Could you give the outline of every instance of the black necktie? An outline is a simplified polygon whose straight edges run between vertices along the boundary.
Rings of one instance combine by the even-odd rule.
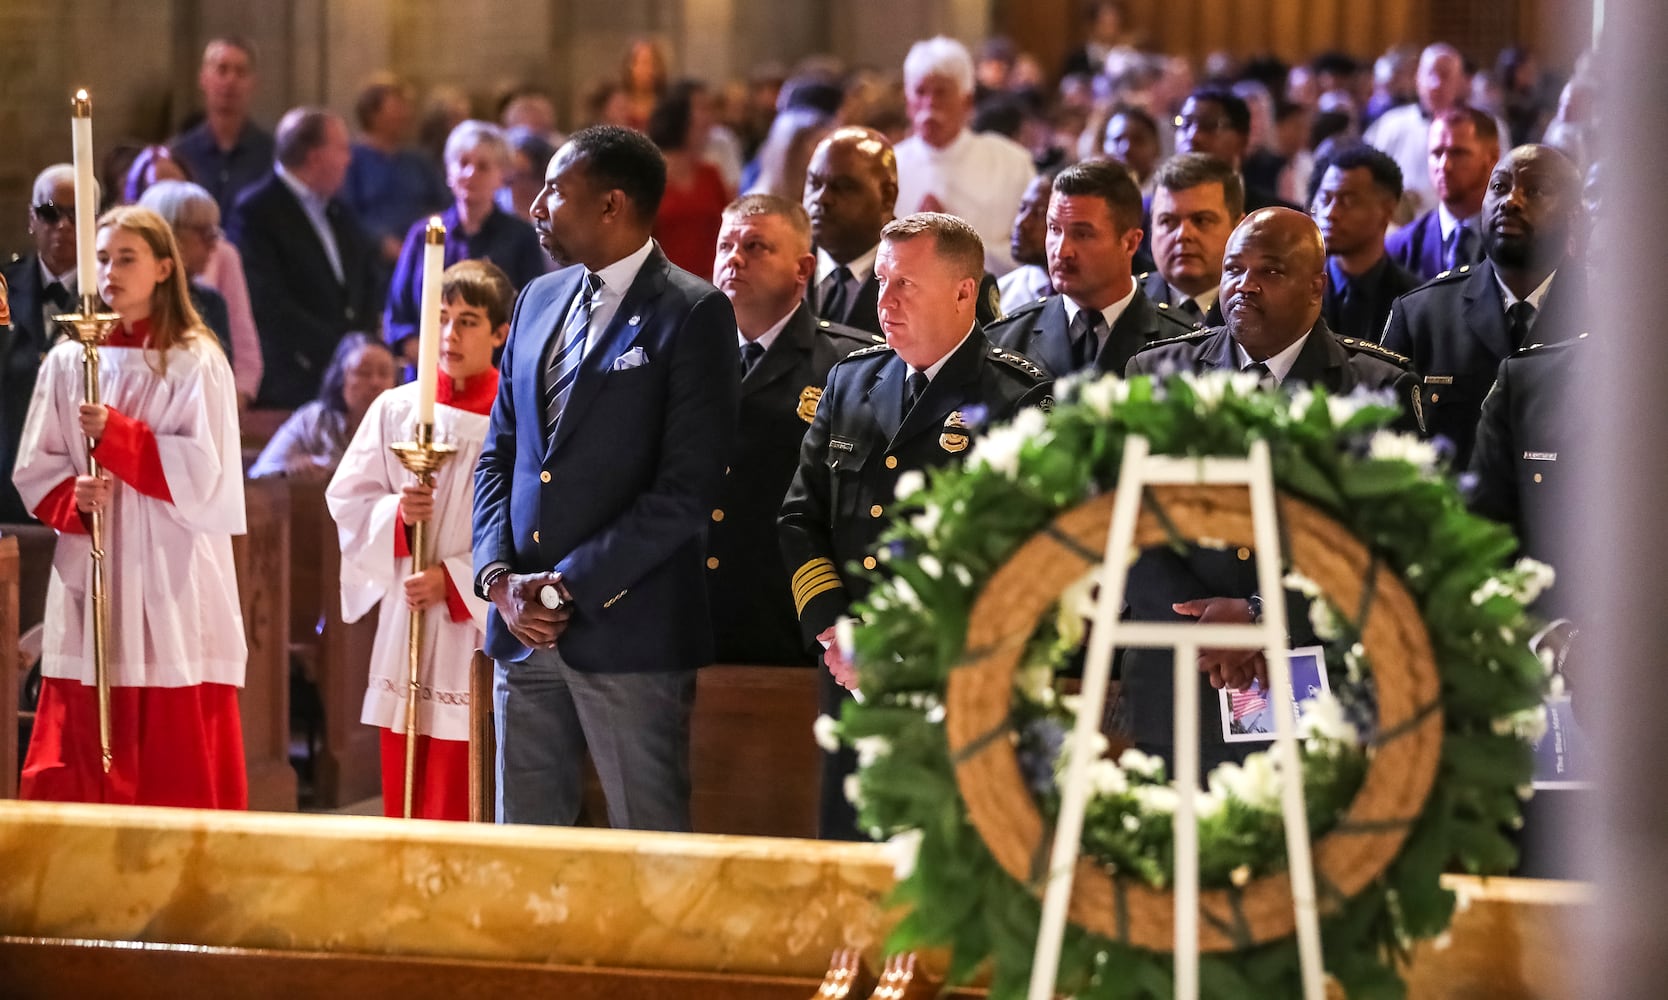
[[[1259,387],[1266,389],[1272,389],[1277,387],[1278,383],[1267,364],[1262,362],[1255,362],[1241,371],[1259,376]]]
[[[915,372],[909,376],[906,385],[904,403],[904,412],[906,416],[926,390],[930,381],[924,372]]]
[[[66,286],[58,281],[53,281],[45,288],[44,295],[47,302],[51,304],[56,312],[68,312],[72,306],[72,298]]]
[[[1535,316],[1536,310],[1534,306],[1526,301],[1520,300],[1507,310],[1509,325],[1509,331],[1514,347],[1521,348],[1525,346],[1528,340],[1531,322]]]
[[[1104,315],[1088,310],[1081,310],[1073,320],[1069,332],[1071,344],[1073,370],[1083,370],[1093,365],[1100,348],[1100,332],[1105,326]]]
[[[1452,234],[1447,269],[1452,270],[1465,265],[1476,263],[1477,234],[1466,224],[1461,221]]]
[[[849,284],[853,276],[847,266],[841,265],[835,268],[825,280],[819,314],[821,318],[835,322],[844,323],[850,310],[849,294]]]
[[[1205,318],[1203,312],[1195,299],[1191,297],[1186,297],[1175,307],[1180,311],[1185,314],[1190,322],[1202,324]]]
[[[1379,332],[1372,329],[1373,324],[1369,301],[1365,290],[1347,279],[1339,283],[1339,328],[1336,332],[1352,337],[1368,339],[1374,339]]]
[[[756,341],[749,341],[741,350],[741,373],[744,378],[757,364],[766,352],[766,348]]]

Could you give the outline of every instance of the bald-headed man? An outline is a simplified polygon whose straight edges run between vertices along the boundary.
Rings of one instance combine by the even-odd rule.
[[[1449,439],[1454,448],[1453,467],[1463,469],[1469,461],[1481,407],[1503,358],[1531,344],[1558,342],[1581,333],[1586,291],[1582,266],[1571,256],[1581,206],[1581,174],[1563,154],[1548,146],[1528,145],[1511,150],[1492,171],[1482,210],[1483,238],[1488,260],[1446,273],[1395,301],[1382,342],[1390,351],[1407,356],[1424,378],[1423,397],[1430,433]]]
[[[725,208],[717,242],[713,281],[735,308],[741,376],[741,407],[737,438],[719,500],[707,530],[707,582],[713,622],[717,663],[808,666],[812,661],[801,639],[777,537],[776,517],[798,464],[800,444],[815,415],[830,368],[839,360],[879,339],[856,329],[817,318],[803,299],[815,265],[809,219],[800,204],[772,195],[750,193]]]
[[[1371,343],[1334,336],[1321,318],[1325,252],[1319,228],[1304,214],[1286,209],[1264,209],[1249,214],[1231,234],[1226,251],[1220,294],[1227,325],[1157,344],[1136,355],[1128,367],[1128,375],[1159,375],[1174,371],[1255,371],[1283,387],[1305,382],[1342,395],[1359,388],[1393,391],[1408,409],[1403,425],[1418,428],[1411,400],[1417,382],[1396,357]],[[1257,564],[1247,548],[1236,551],[1190,546],[1180,552],[1167,548],[1146,549],[1132,566],[1126,590],[1133,621],[1253,622]],[[1169,650],[1131,649],[1124,653],[1118,724],[1144,752],[1172,757],[1172,654]],[[1267,680],[1261,653],[1206,649],[1199,656],[1202,716],[1201,763],[1205,770],[1225,760],[1242,758],[1252,744],[1223,742],[1217,688],[1243,689],[1255,678]],[[1289,628],[1294,648],[1313,639],[1302,595],[1288,594]]]

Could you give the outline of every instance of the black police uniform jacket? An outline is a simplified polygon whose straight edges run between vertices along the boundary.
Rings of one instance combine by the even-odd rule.
[[[877,568],[876,542],[894,506],[897,480],[903,473],[958,462],[983,428],[1009,421],[1020,409],[1048,402],[1050,381],[1045,372],[1026,358],[992,345],[976,323],[966,340],[955,349],[907,416],[903,410],[907,365],[891,348],[879,346],[858,352],[834,366],[799,455],[798,469],[779,514],[781,546],[806,649],[821,651],[815,638],[869,591],[870,577],[853,567]]]
[[[1495,383],[1483,403],[1466,484],[1467,502],[1473,511],[1510,526],[1519,538],[1521,553],[1553,566],[1560,574],[1554,586],[1537,603],[1536,610],[1549,617],[1569,614],[1573,588],[1564,572],[1570,568],[1574,529],[1580,515],[1581,484],[1572,465],[1589,428],[1588,407],[1581,405],[1584,389],[1591,387],[1592,348],[1585,333],[1552,345],[1535,345],[1513,353],[1501,363]]]
[[[1247,598],[1259,592],[1256,559],[1250,548],[1220,549],[1191,545],[1180,551],[1169,548],[1146,549],[1131,566],[1126,590],[1127,618],[1138,621],[1192,621],[1172,611],[1172,603],[1215,597]],[[1283,385],[1302,383],[1323,387],[1330,393],[1345,394],[1359,387],[1376,390],[1391,389],[1409,406],[1417,386],[1414,375],[1377,345],[1334,336],[1322,321],[1316,322]],[[1168,758],[1173,750],[1173,658],[1170,650],[1130,649],[1123,651],[1120,700],[1113,714],[1114,724],[1144,750]],[[1129,375],[1157,375],[1174,371],[1238,371],[1238,360],[1229,331],[1224,327],[1157,344],[1137,355],[1126,370]],[[1199,675],[1201,762],[1204,769],[1262,748],[1263,744],[1224,742],[1218,695],[1204,674]],[[1294,648],[1315,642],[1303,595],[1287,591],[1288,631]],[[1405,417],[1410,430],[1417,422]]]
[[[1205,314],[1202,322],[1193,321],[1188,314],[1171,304],[1171,289],[1161,272],[1153,269],[1136,274],[1136,281],[1143,292],[1160,311],[1170,314],[1179,321],[1194,329],[1222,326],[1225,322],[1219,297]]]
[[[807,306],[799,306],[760,360],[742,378],[739,428],[733,456],[708,531],[707,578],[714,631],[716,660],[721,663],[808,666],[811,662],[800,636],[778,539],[777,516],[797,468],[802,440],[814,417],[831,367],[852,352],[875,344],[875,338],[860,330],[818,319]]]
[[[1055,294],[1016,310],[1006,319],[989,329],[988,335],[993,344],[1024,355],[1055,377],[1074,373],[1070,333],[1064,296]],[[1185,335],[1194,329],[1170,311],[1159,309],[1137,286],[1132,299],[1110,329],[1092,367],[1096,372],[1122,375],[1130,359],[1150,343]]]
[[[1502,360],[1522,345],[1512,343],[1502,295],[1492,262],[1485,261],[1446,272],[1395,301],[1380,343],[1392,352],[1406,356],[1423,379],[1423,399],[1429,433],[1447,438],[1455,448],[1453,467],[1463,469],[1468,464],[1482,404]],[[1578,261],[1567,260],[1557,272],[1529,333],[1533,342],[1549,343],[1567,339],[1580,332],[1584,281]]]

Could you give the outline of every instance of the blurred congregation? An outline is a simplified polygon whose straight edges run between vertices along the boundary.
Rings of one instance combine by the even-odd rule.
[[[830,630],[865,588],[850,569],[870,555],[902,473],[957,460],[959,449],[932,441],[920,461],[839,422],[864,406],[856,372],[883,385],[887,342],[935,323],[959,323],[936,355],[898,362],[900,437],[936,398],[913,377],[939,378],[968,335],[959,302],[903,303],[885,289],[910,241],[929,233],[945,262],[976,246],[967,319],[987,358],[980,404],[1016,413],[1069,374],[1154,372],[1155,349],[1183,367],[1255,369],[1276,381],[1324,378],[1301,359],[1323,342],[1347,377],[1329,389],[1391,388],[1407,407],[1405,428],[1434,442],[1480,512],[1513,525],[1527,552],[1556,563],[1561,542],[1556,457],[1567,423],[1557,406],[1577,370],[1560,344],[1578,341],[1604,182],[1595,139],[1603,65],[1556,23],[1552,4],[1287,3],[1178,5],[1092,0],[1083,4],[902,4],[903,37],[867,2],[839,14],[812,3],[780,53],[735,4],[684,4],[677,30],[612,31],[575,61],[597,70],[508,76],[491,66],[461,84],[393,57],[379,70],[319,18],[319,87],[278,31],[214,31],[211,17],[160,72],[174,97],[139,111],[82,67],[101,109],[97,139],[100,214],[128,204],[152,209],[170,226],[195,308],[230,363],[247,478],[283,478],[318,500],[380,396],[415,377],[427,220],[442,220],[445,266],[488,261],[512,293],[480,307],[517,342],[512,317],[575,262],[606,283],[613,260],[565,257],[558,178],[565,163],[616,148],[610,125],[646,136],[665,172],[645,231],[669,264],[724,294],[734,315],[726,376],[738,379],[720,487],[703,496],[699,545],[712,643],[689,646],[706,663],[816,671],[822,712],[839,712],[842,658]],[[38,373],[61,334],[52,318],[78,302],[74,175],[53,104],[36,141],[12,149],[0,212],[9,242],[0,333],[0,524],[30,526],[41,513],[12,482]],[[1227,315],[1239,257],[1277,244],[1302,269],[1312,240],[1319,315]],[[317,674],[317,652],[286,659],[288,695],[308,770],[319,739],[349,741],[366,675],[334,692]],[[395,14],[384,51],[396,55],[443,36],[488,64],[517,4],[476,43],[466,7],[416,28]],[[433,606],[498,605],[496,562],[477,557]],[[828,836],[859,836],[835,782],[852,765],[829,759],[815,828]],[[291,545],[297,567],[339,538],[323,516]],[[771,358],[802,337],[804,369],[767,390]],[[347,628],[317,596],[283,626]],[[783,732],[812,755],[807,701]],[[334,559],[304,577],[337,601]],[[924,422],[954,440],[957,402]],[[784,240],[788,263],[772,265],[753,239]],[[886,60],[860,53],[860,43],[885,38]],[[547,385],[552,422],[571,403]],[[600,614],[577,589],[575,617]]]

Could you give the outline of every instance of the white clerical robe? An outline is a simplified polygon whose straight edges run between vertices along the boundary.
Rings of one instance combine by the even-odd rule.
[[[1017,266],[1010,253],[1010,234],[1019,205],[1036,171],[1030,155],[1023,146],[995,133],[975,133],[964,130],[944,149],[933,148],[918,136],[909,137],[896,145],[899,191],[894,214],[901,217],[918,212],[926,195],[934,195],[944,212],[962,218],[978,232],[985,246],[986,269],[998,279]]]
[[[328,507],[337,524],[342,553],[341,588],[343,619],[355,622],[380,602],[381,607],[361,722],[405,733],[409,616],[402,583],[411,572],[411,558],[395,556],[400,490],[415,480],[390,449],[392,443],[413,440],[417,389],[413,382],[385,392],[371,405],[326,492]],[[430,559],[449,577],[449,600],[424,612],[423,646],[419,672],[422,693],[417,715],[418,733],[440,739],[466,741],[469,735],[469,670],[473,652],[482,644],[488,605],[473,593],[471,538],[473,473],[488,429],[488,416],[445,405],[435,405],[434,440],[458,448],[435,478],[435,513],[427,528]],[[459,598],[468,611],[468,620],[454,621],[449,606]]]
[[[144,495],[114,476],[110,505],[104,516],[110,643],[107,661],[113,686],[183,687],[205,683],[243,685],[247,653],[230,537],[245,532],[245,511],[234,376],[225,355],[210,338],[197,338],[167,352],[165,372],[156,351],[110,346],[100,350],[100,402],[147,425],[154,435],[171,502]],[[64,480],[87,473],[87,455],[77,410],[84,397],[81,347],[70,341],[54,347],[42,364],[23,431],[14,473],[18,493],[32,511]],[[88,612],[91,583],[91,541],[88,535],[62,532],[58,538],[46,601],[42,655],[43,675],[94,684],[91,617]]]

